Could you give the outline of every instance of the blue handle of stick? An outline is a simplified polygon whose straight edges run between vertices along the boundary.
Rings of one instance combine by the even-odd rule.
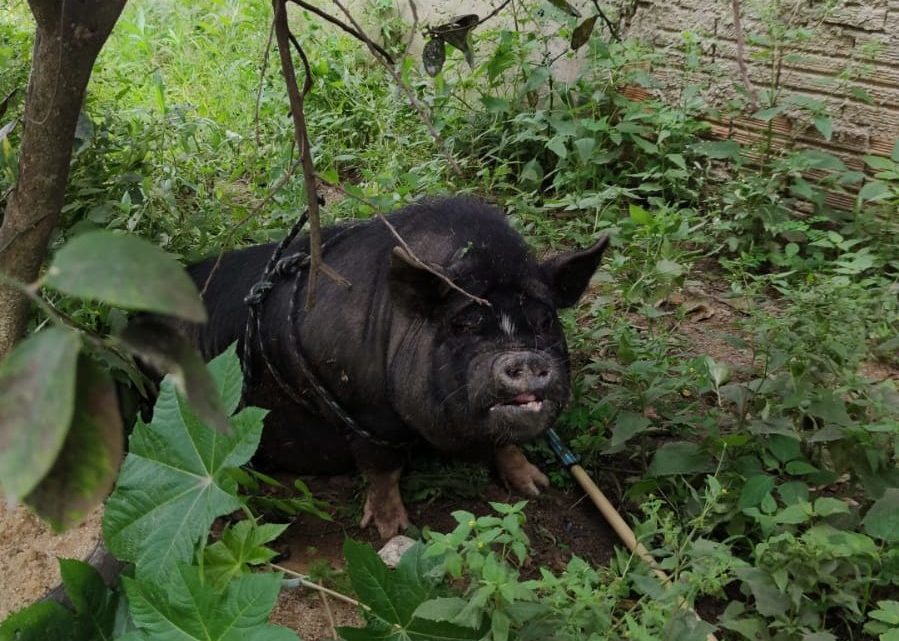
[[[579,459],[563,442],[554,429],[549,429],[546,433],[546,438],[550,447],[559,459],[564,467],[568,468],[579,463]]]

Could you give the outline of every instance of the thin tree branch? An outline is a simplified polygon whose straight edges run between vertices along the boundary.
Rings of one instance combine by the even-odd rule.
[[[226,236],[216,260],[207,278],[201,291],[201,296],[205,294],[211,281],[220,265],[227,247],[230,243],[238,229],[242,227],[250,220],[256,216],[261,210],[288,181],[293,174],[297,165],[292,162],[288,167],[287,171],[280,177],[261,201],[257,203],[249,213],[231,227]]]
[[[348,596],[325,587],[309,580],[307,576],[301,574],[282,566],[270,562],[270,567],[291,577],[296,580],[301,586],[316,590],[321,593],[326,594],[343,601],[366,610],[370,610],[369,606]]]
[[[475,27],[480,25],[486,22],[494,17],[508,5],[513,0],[506,0],[497,7],[489,14],[484,18],[479,20]]]
[[[490,302],[466,291],[440,271],[434,268],[418,257],[392,224],[381,211],[378,205],[363,197],[348,191],[338,182],[332,182],[317,174],[318,180],[336,189],[346,196],[371,207],[376,216],[388,229],[409,257],[422,269],[430,273],[439,279],[452,289],[460,293],[474,302],[480,305],[491,307]]]
[[[742,9],[740,0],[732,0],[731,4],[732,8],[736,45],[736,59],[740,74],[750,100],[750,108],[754,113],[758,108],[758,96],[755,88],[749,77],[748,68],[745,59],[745,36],[742,25],[741,16]]]
[[[609,30],[612,36],[616,42],[620,42],[621,38],[617,28],[613,24],[607,16],[599,4],[598,0],[592,0],[598,14]]]
[[[273,0],[275,35],[290,104],[296,141],[299,148],[309,215],[310,267],[307,284],[306,309],[311,308],[315,300],[317,277],[320,271],[343,286],[348,286],[348,282],[333,270],[323,265],[321,249],[321,226],[319,204],[315,180],[315,175],[304,111],[304,98],[312,83],[311,70],[302,48],[291,34],[287,18],[286,0]],[[303,93],[299,91],[290,49],[291,41],[298,50],[306,73]]]
[[[271,46],[274,35],[274,21],[273,19],[269,32],[263,55],[263,60],[259,78],[259,82],[257,92],[254,115],[254,126],[257,149],[261,148],[261,141],[259,123],[260,107],[265,75],[269,64]]]
[[[359,40],[365,42],[365,36],[337,18],[316,7],[301,0],[289,0],[336,26],[348,33]],[[372,43],[379,54],[392,66],[395,62],[390,54],[382,47],[376,43]]]
[[[408,53],[414,40],[418,28],[419,18],[417,7],[414,0],[408,0],[411,13],[413,18],[413,22],[409,32],[409,36],[405,44],[402,57],[405,57]]]
[[[458,177],[464,177],[464,173],[448,148],[445,142],[435,127],[427,111],[421,103],[414,91],[407,84],[397,70],[385,60],[377,55],[377,48],[340,0],[332,0],[355,28],[374,56],[390,74],[396,84],[406,95],[410,103],[418,113],[435,142],[439,151],[443,154],[451,168]]]

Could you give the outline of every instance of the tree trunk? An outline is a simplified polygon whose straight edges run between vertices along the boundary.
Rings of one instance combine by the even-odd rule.
[[[10,195],[0,231],[0,272],[23,282],[32,282],[37,278],[46,255],[51,235],[58,222],[68,178],[76,125],[94,63],[127,0],[28,0],[37,25],[32,64],[26,99],[17,184]],[[0,359],[7,354],[26,329],[30,305],[27,298],[18,291],[0,282]]]

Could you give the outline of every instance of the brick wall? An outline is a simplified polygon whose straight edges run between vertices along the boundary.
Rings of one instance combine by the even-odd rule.
[[[780,118],[775,123],[776,130],[786,137],[802,134],[798,142],[822,147],[847,159],[856,158],[852,164],[860,166],[857,156],[868,153],[888,155],[899,133],[899,0],[844,0],[822,18],[798,14],[796,22],[814,27],[814,37],[796,46],[794,54],[784,61],[780,82],[786,94],[805,96],[824,102],[833,121],[833,138],[829,143],[813,131],[800,127],[801,119]],[[637,0],[625,33],[666,50],[667,62],[652,73],[670,93],[683,84],[681,43],[683,32],[690,31],[698,36],[705,79],[710,83],[705,96],[714,104],[723,105],[736,95],[735,87],[742,84],[736,61],[736,40],[731,0]],[[760,94],[770,84],[772,73],[770,65],[755,59],[761,48],[747,44],[745,57],[750,79]],[[743,29],[746,35],[764,32],[757,16],[769,0],[741,0]],[[742,130],[745,136],[759,125],[744,118],[721,125]],[[847,82],[839,77],[849,65],[864,71]],[[806,2],[801,5],[820,7],[823,3]],[[792,6],[794,2],[784,1],[781,5]],[[871,98],[867,102],[859,89]]]

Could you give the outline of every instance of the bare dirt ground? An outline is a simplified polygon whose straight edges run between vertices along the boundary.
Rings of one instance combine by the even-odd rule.
[[[573,553],[596,565],[606,564],[618,540],[597,511],[579,490],[551,488],[547,493],[527,505],[525,531],[533,544],[534,554],[527,562],[526,572],[537,572],[539,567],[547,567],[557,572],[562,570]],[[282,550],[286,556],[277,563],[303,575],[325,566],[340,571],[343,567],[342,544],[347,537],[369,542],[377,549],[381,543],[372,527],[364,530],[358,527],[358,510],[344,508],[359,504],[355,477],[340,476],[307,480],[314,495],[341,509],[336,510],[334,521],[329,522],[310,516],[302,516],[285,532]],[[492,481],[478,499],[441,498],[407,505],[410,518],[417,529],[430,528],[437,531],[449,531],[457,525],[451,513],[462,509],[478,515],[493,513],[488,502],[513,502],[519,499]],[[319,594],[312,591],[283,591],[271,621],[298,631],[306,641],[332,638],[328,613]],[[328,597],[328,604],[336,625],[361,625],[361,619],[353,607]],[[342,586],[325,583],[339,590]]]
[[[60,582],[57,558],[86,558],[93,549],[100,535],[101,508],[95,509],[84,523],[59,535],[54,535],[49,526],[23,506],[14,508],[0,503],[0,620],[4,619],[8,614],[41,597]]]

